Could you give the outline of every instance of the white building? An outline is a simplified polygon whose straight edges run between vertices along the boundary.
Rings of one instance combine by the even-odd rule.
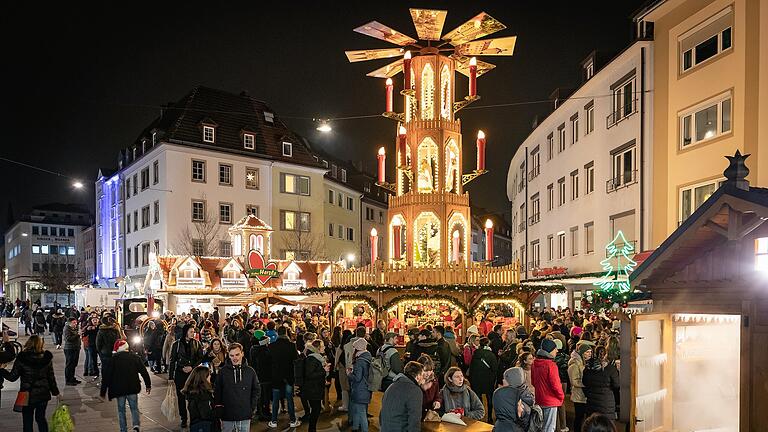
[[[651,144],[652,69],[649,65],[653,47],[650,41],[636,41],[601,68],[595,52],[582,63],[584,83],[568,97],[556,100],[554,111],[539,123],[519,147],[510,163],[507,180],[507,194],[512,206],[513,234],[513,257],[521,262],[521,280],[532,280],[544,277],[562,282],[568,289],[568,294],[547,299],[555,306],[578,305],[602,269],[600,261],[606,258],[604,246],[621,230],[637,252],[649,246],[649,208],[652,179],[648,176]]]

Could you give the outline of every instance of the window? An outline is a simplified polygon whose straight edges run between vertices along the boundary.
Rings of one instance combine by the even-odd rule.
[[[347,179],[347,173],[346,169],[341,168],[343,169],[340,170],[341,176],[341,181],[346,183]]]
[[[354,201],[352,197],[347,197],[347,210],[353,211],[354,209]]]
[[[280,213],[281,230],[288,231],[295,231],[310,232],[310,213],[285,210],[281,210]]]
[[[59,246],[59,255],[65,256],[66,254],[67,256],[67,246]]]
[[[259,217],[259,205],[247,204],[246,207],[246,213],[254,216]]]
[[[631,142],[612,152],[613,161],[612,170],[612,177],[607,186],[607,193],[622,187],[632,184],[636,182],[635,157],[636,148],[633,140]]]
[[[549,134],[547,138],[548,158],[548,160],[551,160],[554,156],[554,139],[553,134]]]
[[[253,150],[255,147],[255,139],[253,134],[244,134],[243,137],[243,144],[245,149]]]
[[[333,237],[335,230],[334,232],[334,227],[333,223],[329,223],[328,226],[328,235],[329,237]]]
[[[539,222],[540,218],[540,201],[539,194],[537,193],[531,197],[531,210],[532,214],[530,217],[529,223],[532,225]]]
[[[214,143],[215,141],[215,131],[214,127],[210,126],[203,126],[203,142]]]
[[[328,201],[330,204],[334,204],[334,197],[335,195],[333,190],[328,190]]]
[[[731,93],[727,92],[696,107],[680,115],[681,149],[714,138],[731,131]]]
[[[594,164],[593,160],[584,166],[585,174],[585,196],[595,191],[595,181]]]
[[[281,192],[285,193],[309,196],[310,194],[310,178],[306,176],[302,176],[285,173],[281,173],[280,180]]]
[[[159,182],[159,161],[154,161],[153,164],[153,184],[158,184]]]
[[[575,144],[578,140],[579,132],[579,123],[578,114],[574,114],[571,118],[570,120],[571,124],[571,129],[572,137],[571,144]]]
[[[251,189],[259,189],[259,169],[257,168],[246,167],[246,173],[245,180],[246,188]]]
[[[232,203],[219,203],[219,222],[223,224],[232,224]]]
[[[133,228],[134,231],[138,231],[139,221],[139,215],[138,210],[135,210],[133,213],[133,217],[134,221]]]
[[[566,135],[565,124],[562,124],[558,129],[559,138],[558,145],[558,153],[562,152],[565,150],[566,146]]]
[[[205,201],[192,201],[192,221],[200,222],[205,221]]]
[[[149,205],[142,207],[141,212],[141,227],[144,228],[149,226],[150,224],[150,209]]]
[[[578,199],[579,195],[579,172],[580,171],[576,170],[570,174],[571,188],[571,199],[574,200]]]
[[[269,123],[274,123],[274,114],[270,112],[266,112],[265,110],[264,115],[265,121]]]
[[[680,58],[680,68],[681,72],[685,72],[694,67],[706,61],[711,59],[728,50],[732,47],[732,36],[733,14],[731,7],[728,7],[712,17],[685,33],[679,38]]]
[[[700,206],[711,196],[724,181],[722,180],[713,180],[680,189],[680,222],[684,221]]]
[[[636,109],[636,100],[635,96],[636,86],[636,82],[635,71],[633,70],[624,78],[611,86],[613,94],[612,101],[612,110],[607,120],[607,128],[612,126],[634,113]]]
[[[566,189],[565,178],[563,177],[558,180],[558,189],[559,187],[558,196],[558,206],[561,206],[565,204],[566,200]]]
[[[150,178],[149,172],[149,168],[148,167],[141,170],[141,191],[145,190],[150,187],[149,186]]]
[[[61,227],[59,227],[58,230],[58,236],[61,237],[65,237],[66,235],[66,229]]]
[[[574,256],[578,255],[578,227],[573,227],[570,229],[571,251],[571,255]]]
[[[540,266],[540,245],[539,240],[531,241],[531,248],[532,254],[530,266],[530,269],[538,269]]]
[[[584,225],[584,231],[585,253],[587,254],[594,253],[594,222],[589,222]]]
[[[537,177],[540,173],[540,156],[539,147],[537,146],[530,152],[531,160],[531,170],[528,174],[528,179],[529,181]]]
[[[48,245],[41,245],[40,249],[40,253],[43,254],[49,254],[49,249],[50,249]]]
[[[220,241],[219,244],[219,250],[220,256],[222,256],[227,257],[232,256],[231,251],[231,243],[228,241]]]
[[[755,238],[755,271],[768,271],[768,237]]]
[[[40,264],[38,263],[33,263],[32,268],[33,271],[36,272],[40,271]]]
[[[126,199],[130,198],[131,196],[131,179],[129,176],[126,181]]]
[[[49,232],[47,226],[44,226],[40,229],[42,229],[42,234],[43,236],[47,236]]]
[[[554,205],[554,195],[553,184],[549,184],[547,187],[547,210],[550,211],[553,209]]]
[[[160,209],[160,205],[159,201],[155,201],[154,203],[154,207],[153,222],[155,224],[159,223]]]
[[[563,259],[566,255],[566,237],[565,232],[559,232],[557,236],[558,248],[558,259]]]
[[[338,170],[338,169],[337,165],[333,164],[331,166],[331,174],[333,178],[337,178]]]
[[[350,227],[348,227],[347,230],[347,240],[350,241],[354,241],[354,229]]]
[[[226,164],[219,164],[219,185],[232,186],[232,165]]]
[[[76,255],[75,254],[75,247],[71,246],[68,246],[67,249],[67,255],[72,256]]]
[[[133,177],[133,194],[134,196],[138,194],[138,184],[139,186],[138,178],[138,174],[134,174]]]
[[[192,242],[192,251],[193,255],[197,256],[201,256],[205,254],[204,240],[200,239],[193,239]]]
[[[342,239],[343,237],[344,231],[344,227],[340,225],[337,225],[337,235],[339,239]]]
[[[555,253],[554,236],[550,234],[547,238],[548,242],[548,261],[552,261],[554,259],[555,255]]]
[[[191,178],[193,182],[206,182],[205,174],[206,162],[199,160],[192,160],[192,176]]]
[[[139,267],[139,246],[135,246],[134,249],[134,267]]]
[[[283,142],[282,145],[282,155],[288,157],[292,157],[292,143],[288,142]]]
[[[32,226],[32,234],[35,235],[39,235],[39,226]]]
[[[589,134],[594,131],[594,125],[595,121],[594,120],[595,116],[594,109],[594,101],[592,101],[585,106],[585,117],[586,121],[585,128],[585,134]]]
[[[70,237],[74,237],[74,229],[70,228],[68,229],[67,230],[67,236]]]
[[[32,254],[40,254],[40,245],[32,245]]]

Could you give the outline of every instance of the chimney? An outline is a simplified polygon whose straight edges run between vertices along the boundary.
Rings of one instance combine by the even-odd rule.
[[[749,168],[745,165],[745,161],[751,154],[742,155],[738,149],[737,149],[734,156],[725,156],[729,161],[729,165],[723,173],[726,178],[725,184],[733,186],[738,189],[749,191],[749,181],[745,179],[749,173]]]

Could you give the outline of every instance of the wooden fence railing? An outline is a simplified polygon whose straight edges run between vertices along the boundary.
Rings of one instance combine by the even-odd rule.
[[[461,265],[442,267],[421,267],[405,266],[377,261],[378,262],[358,268],[344,270],[334,269],[331,275],[331,285],[335,287],[346,286],[359,286],[363,285],[374,286],[450,285],[489,286],[507,286],[519,284],[519,266],[516,262],[505,266],[493,267],[473,262],[468,268]]]

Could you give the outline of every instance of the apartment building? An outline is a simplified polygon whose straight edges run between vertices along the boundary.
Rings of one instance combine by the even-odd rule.
[[[522,280],[555,279],[567,287],[567,295],[554,295],[544,300],[554,306],[578,306],[602,270],[600,262],[606,257],[604,248],[620,230],[637,251],[646,249],[649,238],[649,213],[646,205],[651,195],[648,177],[652,125],[650,108],[653,100],[653,75],[650,63],[653,53],[651,41],[638,40],[604,64],[595,52],[581,64],[583,83],[569,95],[561,91],[555,93],[554,110],[536,126],[518,148],[509,166],[507,181],[507,193],[512,213],[512,260],[520,260]]]
[[[40,300],[44,304],[52,304],[56,297],[44,298],[45,293],[55,284],[58,288],[90,283],[89,273],[85,266],[86,255],[82,235],[92,224],[91,216],[87,210],[77,205],[53,203],[36,207],[28,214],[23,216],[6,230],[5,236],[6,282],[4,295],[11,300],[22,299]]]
[[[491,220],[493,224],[493,258],[492,265],[497,266],[506,265],[511,263],[513,254],[512,233],[513,228],[505,218],[501,214],[492,213],[485,209],[473,207],[472,212],[471,232],[472,236],[471,241],[471,257],[472,261],[477,262],[490,261],[486,255],[486,232],[485,225],[487,220]]]
[[[650,186],[653,191],[653,200],[649,204],[653,235],[650,247],[656,247],[684,220],[690,216],[723,182],[724,155],[733,155],[737,149],[751,156],[749,160],[750,173],[747,178],[753,185],[768,186],[768,3],[758,0],[655,0],[647,3],[634,17],[637,35],[654,40],[654,50],[649,60],[654,78],[652,110],[653,118]]]

